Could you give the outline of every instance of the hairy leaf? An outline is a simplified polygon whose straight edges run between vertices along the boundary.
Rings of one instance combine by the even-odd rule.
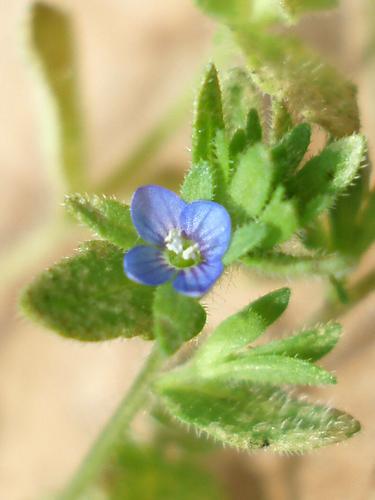
[[[288,110],[285,102],[272,98],[272,115],[271,138],[271,142],[275,143],[281,140],[293,127],[293,121],[291,115]]]
[[[221,382],[206,384],[173,384],[169,379],[170,385],[161,383],[157,388],[163,402],[168,411],[181,422],[193,427],[199,432],[204,432],[210,437],[229,446],[245,450],[264,448],[277,452],[299,453],[347,439],[360,430],[360,424],[349,415],[336,409],[315,405],[291,397],[286,393],[275,387],[264,385],[250,385],[240,388],[225,388]]]
[[[196,104],[196,112],[193,130],[192,147],[192,159],[193,163],[198,163],[205,160],[209,165],[213,165],[215,161],[215,141],[217,133],[225,128],[224,123],[220,86],[217,71],[214,65],[210,65],[207,70]]]
[[[311,138],[311,129],[310,125],[304,123],[297,126],[284,136],[278,144],[272,148],[271,154],[275,165],[275,183],[283,181],[293,174],[301,162],[309,146]]]
[[[229,189],[229,193],[235,204],[243,210],[250,217],[257,217],[266,203],[270,193],[273,177],[273,164],[268,150],[263,144],[256,144],[249,147],[246,152],[241,155],[238,165],[233,175],[232,181]]]
[[[250,352],[236,357],[228,361],[211,365],[203,372],[203,376],[218,381],[222,380],[225,383],[234,383],[241,384],[245,382],[251,382],[259,384],[265,383],[275,385],[289,384],[306,385],[319,385],[336,383],[335,377],[323,369],[304,360],[272,354],[264,354],[258,355],[254,352]]]
[[[128,249],[135,245],[139,237],[135,229],[131,219],[130,210],[128,206],[113,198],[108,198],[104,196],[72,194],[66,197],[65,202],[65,206],[70,214],[74,216],[77,220],[91,228],[96,234],[123,249]]]
[[[26,315],[64,336],[83,341],[95,341],[111,339],[117,337],[133,337],[139,335],[152,338],[152,310],[153,288],[136,284],[125,277],[123,269],[123,252],[118,247],[103,241],[92,241],[84,246],[76,255],[62,261],[40,275],[24,292],[21,299],[21,306]]]
[[[244,68],[237,67],[228,71],[223,81],[223,106],[225,119],[225,123],[231,136],[239,129],[245,129],[248,116],[248,110],[252,108],[259,109],[261,104],[260,98],[257,90],[249,74]]]
[[[212,200],[214,196],[214,180],[212,170],[208,163],[204,161],[192,165],[184,180],[181,190],[181,195],[184,200],[188,202],[191,202],[195,200]]]
[[[249,352],[254,355],[275,355],[291,357],[309,361],[315,361],[321,358],[331,351],[339,340],[342,329],[341,325],[334,323],[319,326],[300,332],[294,335],[281,340],[276,340],[260,346],[256,347]]]
[[[366,205],[360,218],[359,225],[361,232],[357,248],[359,248],[359,251],[364,252],[375,240],[375,189],[369,194]]]
[[[292,276],[302,276],[311,274],[316,275],[328,275],[348,269],[348,264],[345,259],[335,254],[311,256],[296,256],[278,252],[268,252],[270,253],[255,254],[255,253],[242,258],[242,262],[246,265],[273,276],[287,277]]]
[[[368,184],[369,176],[368,169],[362,168],[353,182],[345,192],[343,196],[339,197],[334,206],[330,212],[330,224],[333,243],[334,248],[346,254],[355,254],[359,247],[354,243],[358,241],[359,232],[358,227],[360,210],[364,200],[368,191]]]
[[[251,222],[243,226],[237,228],[233,233],[231,242],[228,250],[224,257],[223,262],[226,265],[231,264],[250,251],[258,247],[266,236],[268,228],[263,224],[255,222]]]
[[[285,199],[285,189],[280,185],[274,192],[270,201],[265,208],[259,219],[268,225],[269,230],[267,235],[262,242],[262,249],[270,248],[275,245],[286,241],[295,233],[299,226],[299,219],[295,201],[291,199]]]
[[[248,140],[248,145],[252,145],[262,140],[262,127],[260,121],[259,115],[256,109],[253,108],[249,111],[247,119],[246,127],[246,131]]]
[[[354,179],[359,169],[365,153],[365,141],[363,137],[359,135],[353,135],[353,136],[341,139],[331,144],[324,149],[320,155],[313,158],[302,168],[290,182],[290,192],[298,198],[299,210],[302,224],[306,224],[326,209],[331,207],[337,196],[349,186]]]
[[[206,313],[202,306],[195,300],[177,293],[170,283],[157,288],[155,295],[153,312],[154,324],[154,335],[163,349],[168,354],[172,354],[176,351],[186,342],[193,338],[203,329],[206,319]]]
[[[258,337],[283,313],[289,303],[290,291],[288,288],[282,288],[264,296],[253,302],[243,309],[225,320],[219,325],[198,350],[194,357],[195,361],[203,364],[215,362],[217,359],[225,357],[245,346]]]
[[[335,137],[339,137],[348,135],[359,130],[359,116],[356,98],[356,90],[354,86],[340,75],[334,68],[323,62],[317,54],[303,45],[298,39],[285,36],[267,34],[262,30],[252,28],[236,30],[236,36],[245,54],[255,82],[263,92],[267,93],[279,100],[288,103],[288,109],[294,112],[298,112],[306,121],[319,124],[327,130]]]

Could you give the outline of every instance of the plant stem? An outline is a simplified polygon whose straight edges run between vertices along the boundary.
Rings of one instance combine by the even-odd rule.
[[[146,362],[143,368],[135,380],[132,386],[121,402],[118,408],[105,427],[102,431],[67,488],[58,496],[58,500],[73,500],[78,499],[85,489],[97,475],[111,457],[121,438],[137,413],[147,401],[149,388],[154,376],[160,368],[165,358],[166,357],[156,344]]]
[[[360,280],[350,287],[348,291],[349,303],[343,303],[336,301],[327,303],[319,313],[318,312],[317,319],[321,322],[325,322],[336,318],[348,312],[365,298],[373,291],[375,290],[375,270],[373,270]]]

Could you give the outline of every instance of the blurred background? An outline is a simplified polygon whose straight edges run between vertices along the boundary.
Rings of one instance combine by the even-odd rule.
[[[0,498],[6,500],[33,500],[60,488],[76,468],[101,427],[111,414],[147,355],[150,346],[140,340],[117,341],[88,345],[64,339],[25,320],[17,311],[16,302],[21,289],[42,269],[73,251],[90,234],[65,219],[55,170],[49,163],[41,123],[40,90],[28,48],[27,21],[31,1],[23,0],[0,0],[0,259]],[[138,0],[134,2],[123,0],[58,0],[49,3],[66,9],[72,17],[80,100],[84,123],[87,173],[92,183],[100,184],[104,178],[125,164],[131,170],[113,181],[107,190],[126,200],[139,182],[152,182],[177,187],[189,163],[189,154],[192,99],[200,73],[215,49],[212,42],[216,29],[214,23],[195,8],[191,0]],[[375,498],[375,400],[374,391],[375,335],[375,298],[373,294],[342,318],[345,335],[335,352],[326,359],[325,366],[338,374],[339,386],[313,392],[317,397],[353,414],[363,425],[363,433],[344,444],[324,449],[303,457],[280,457],[262,453],[247,456],[225,452],[219,466],[225,486],[234,499],[265,500],[367,500]],[[297,32],[320,51],[358,85],[363,131],[369,137],[371,157],[375,157],[375,0],[342,0],[340,9],[327,14],[309,16],[296,28]],[[211,326],[257,296],[285,283],[236,272],[228,275],[207,299]],[[294,282],[292,304],[273,332],[278,335],[299,326],[319,308],[323,296],[321,280]],[[148,158],[136,157],[138,168],[130,161],[145,134],[158,145]],[[358,271],[358,276],[375,263],[373,248],[365,257]],[[136,422],[137,431],[147,433],[147,423],[142,418]]]

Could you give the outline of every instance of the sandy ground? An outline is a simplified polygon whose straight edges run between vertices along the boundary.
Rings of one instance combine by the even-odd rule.
[[[132,380],[148,351],[149,346],[140,340],[117,341],[99,345],[85,345],[62,339],[22,319],[16,311],[16,300],[20,289],[43,267],[70,253],[85,235],[69,228],[62,239],[50,241],[47,249],[29,259],[28,235],[40,227],[52,209],[48,183],[48,167],[44,162],[37,125],[38,111],[35,101],[35,91],[22,45],[26,0],[0,0],[0,167],[1,171],[0,196],[0,256],[6,281],[0,284],[0,499],[5,500],[32,500],[61,486],[73,471]],[[122,158],[196,74],[209,50],[213,24],[194,9],[189,0],[139,0],[132,2],[113,0],[62,0],[55,3],[69,8],[74,16],[87,136],[88,162],[92,178],[98,179]],[[234,482],[234,498],[256,500],[367,500],[375,498],[375,437],[373,380],[375,307],[373,294],[343,319],[346,334],[337,351],[327,358],[326,366],[336,372],[340,383],[334,388],[316,391],[317,397],[354,414],[363,424],[363,433],[342,445],[328,448],[301,458],[276,457],[262,453],[243,458],[243,473],[252,487],[246,495]],[[304,24],[300,31],[358,83],[364,129],[374,145],[375,117],[374,90],[375,70],[362,62],[362,54],[368,31],[363,2],[345,0],[341,13]],[[284,283],[259,279],[232,272],[209,298],[211,326],[249,300]],[[319,307],[322,283],[315,281],[295,283],[291,307],[278,325],[277,334],[296,327]],[[188,165],[189,121],[187,117],[186,124],[154,160],[148,171],[168,169],[182,171]],[[362,273],[375,261],[373,251],[361,266]],[[227,458],[229,471],[240,457]],[[19,252],[22,259],[11,260]]]

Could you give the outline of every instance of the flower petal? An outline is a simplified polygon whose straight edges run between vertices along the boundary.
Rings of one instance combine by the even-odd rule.
[[[191,297],[198,297],[208,292],[223,272],[224,267],[220,259],[212,262],[204,262],[196,266],[179,271],[179,272],[176,278],[173,282],[173,286],[178,292]]]
[[[161,250],[152,247],[141,245],[133,248],[124,255],[124,270],[126,275],[133,281],[146,285],[159,285],[164,283],[171,279],[175,275],[176,271],[166,262]]]
[[[180,226],[188,238],[198,243],[200,248],[201,253],[206,260],[210,260],[221,259],[228,248],[231,237],[231,222],[230,217],[226,209],[222,206],[214,202],[208,201],[196,201],[186,206],[181,214],[180,221]]]
[[[135,192],[131,202],[131,216],[138,233],[144,241],[160,246],[163,245],[166,237],[171,229],[179,227],[179,223],[181,212],[186,207],[186,203],[175,193],[162,187],[154,185],[149,185],[138,188]]]

